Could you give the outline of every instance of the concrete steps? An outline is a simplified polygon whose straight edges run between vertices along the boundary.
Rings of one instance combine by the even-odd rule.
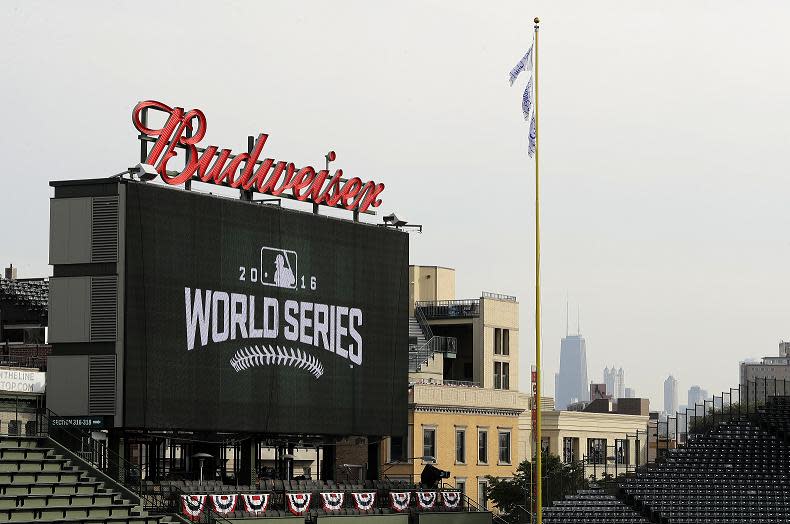
[[[120,493],[107,490],[104,484],[91,477],[88,473],[79,469],[72,461],[57,454],[53,448],[47,445],[47,439],[36,437],[12,437],[0,436],[0,522],[35,523],[61,522],[95,524],[163,524],[171,522],[163,517],[151,517],[141,511],[139,506],[122,499]]]

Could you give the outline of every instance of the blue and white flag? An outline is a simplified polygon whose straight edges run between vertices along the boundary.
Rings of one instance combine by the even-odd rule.
[[[533,104],[532,85],[532,76],[530,76],[525,89],[522,100],[522,108],[525,121],[529,120],[529,116]]]
[[[528,152],[530,158],[534,156],[536,149],[536,124],[535,115],[533,111],[532,117],[530,123],[529,137]]]
[[[532,71],[533,67],[533,60],[532,56],[534,47],[530,46],[529,50],[510,72],[510,85],[512,86],[515,81],[521,72],[525,70]]]

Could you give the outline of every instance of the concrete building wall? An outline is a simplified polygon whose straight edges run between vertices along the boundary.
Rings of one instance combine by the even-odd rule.
[[[512,301],[501,300],[486,298],[481,298],[481,314],[479,320],[482,342],[481,346],[482,351],[483,373],[482,387],[494,388],[494,362],[504,362],[509,364],[509,390],[519,390],[518,376],[519,340],[519,303]],[[508,355],[495,355],[495,333],[497,328],[508,330],[509,344]]]
[[[422,457],[424,453],[424,430],[433,430],[435,434],[435,449],[436,467],[450,471],[451,476],[448,482],[452,484],[464,484],[465,493],[477,501],[479,482],[484,481],[485,476],[509,477],[513,475],[519,463],[519,415],[526,408],[518,392],[468,387],[455,387],[418,384],[410,392],[410,404],[408,442],[404,454],[408,457]],[[386,438],[382,446],[382,474],[390,477],[401,478],[410,478],[418,481],[425,463],[421,460],[412,460],[408,463],[393,463],[389,454],[390,439]],[[499,460],[499,432],[510,433],[510,460],[505,462]],[[484,463],[478,460],[479,432],[485,432],[487,441],[487,459]],[[463,461],[456,460],[456,431],[463,431],[465,452]]]
[[[436,266],[415,266],[413,265],[409,267],[410,287],[410,312],[413,312],[415,302],[422,301],[451,300],[455,299],[455,269]]]
[[[646,444],[646,436],[648,416],[625,415],[608,413],[597,413],[562,411],[548,411],[542,413],[542,437],[549,440],[549,453],[562,457],[564,437],[578,439],[578,446],[575,451],[577,460],[587,454],[587,439],[606,439],[607,445],[612,446],[616,439],[626,439],[630,434],[629,457],[629,464],[635,464],[637,452],[640,453],[640,463],[644,463],[647,451]],[[531,459],[533,455],[533,449],[530,413],[526,411],[519,417],[520,437],[519,460]],[[634,436],[637,431],[641,432],[640,445],[637,451]],[[603,474],[603,468],[597,468]]]

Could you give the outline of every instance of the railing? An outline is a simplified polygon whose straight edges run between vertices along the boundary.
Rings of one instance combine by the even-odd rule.
[[[415,317],[422,331],[424,338],[427,340],[431,339],[434,335],[432,329],[427,320],[424,313],[421,308],[417,307],[415,309]]]
[[[409,352],[409,369],[412,373],[420,371],[421,367],[434,357],[437,352],[454,356],[457,352],[457,341],[455,337],[434,336],[422,344]]]
[[[449,380],[443,380],[443,385],[447,386],[458,387],[481,388],[480,383],[476,382],[469,381]]]
[[[410,350],[409,361],[409,370],[412,372],[418,372],[425,363],[434,358],[436,352],[440,352],[449,355],[452,359],[457,352],[457,341],[455,337],[435,336],[430,326],[424,313],[421,308],[415,307],[415,317],[424,335],[426,342]]]
[[[48,356],[51,352],[51,346],[44,344],[12,344],[6,343],[0,347],[0,366],[36,368],[46,372],[47,366],[47,360]]]
[[[122,487],[138,500],[142,510],[154,515],[181,513],[181,495],[186,494],[174,486],[158,491],[144,489],[143,473],[139,465],[131,463],[112,450],[105,440],[95,439],[90,431],[70,423],[68,418],[59,416],[46,408],[38,417],[38,435],[47,436],[55,443],[74,455],[102,474]],[[192,521],[204,524],[231,524],[227,520],[217,513],[207,504],[200,516]]]
[[[482,294],[482,298],[484,298],[502,301],[513,302],[517,302],[517,297],[509,295],[483,291]]]
[[[587,448],[587,453],[581,456],[586,478],[616,482],[619,477],[636,473],[664,460],[673,448],[683,448],[696,438],[714,429],[721,423],[743,420],[749,420],[759,425],[766,425],[760,415],[773,397],[790,397],[790,380],[764,378],[746,382],[687,408],[664,419],[650,419],[644,431],[640,430],[616,440],[614,444],[608,441],[604,452]],[[790,435],[781,435],[789,439]]]
[[[454,318],[472,318],[479,317],[480,313],[480,299],[468,299],[466,300],[425,301],[418,301],[415,306],[415,310],[421,309],[427,319]]]
[[[759,415],[771,398],[790,396],[790,380],[763,378],[745,382],[737,387],[722,392],[719,396],[713,395],[710,400],[706,399],[689,407],[682,412],[677,412],[663,420],[653,422],[647,437],[651,439],[648,447],[655,450],[654,461],[661,461],[670,449],[686,446],[692,440],[701,434],[710,431],[723,422],[744,419],[748,419],[760,424],[761,422]]]

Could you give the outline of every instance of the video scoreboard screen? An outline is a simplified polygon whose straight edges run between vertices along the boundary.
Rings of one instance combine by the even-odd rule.
[[[407,424],[408,324],[408,236],[403,232],[329,217],[146,184],[126,184],[124,305],[124,426],[141,428],[300,434],[369,435],[402,434]]]

